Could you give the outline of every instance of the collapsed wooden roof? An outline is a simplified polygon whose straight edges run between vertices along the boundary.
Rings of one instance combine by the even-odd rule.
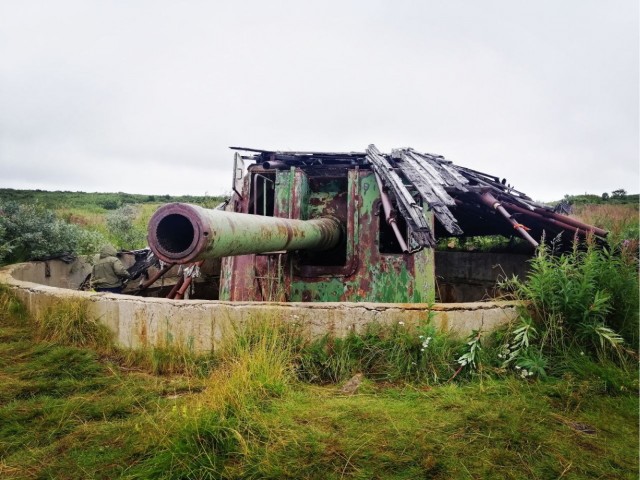
[[[550,240],[559,236],[566,244],[574,238],[592,235],[603,238],[607,235],[606,231],[577,221],[561,213],[556,208],[535,202],[525,194],[514,189],[506,180],[496,176],[459,166],[439,155],[418,152],[410,148],[393,149],[391,153],[382,153],[372,144],[363,152],[310,152],[274,151],[234,147],[230,148],[251,153],[243,158],[262,164],[268,168],[288,168],[292,166],[320,168],[329,168],[337,166],[356,166],[373,170],[383,191],[383,196],[388,195],[393,206],[404,219],[408,227],[408,237],[407,242],[409,251],[434,246],[437,238],[454,236],[519,235],[536,247],[543,237]],[[433,212],[436,221],[433,229],[425,219],[423,212],[425,208]]]

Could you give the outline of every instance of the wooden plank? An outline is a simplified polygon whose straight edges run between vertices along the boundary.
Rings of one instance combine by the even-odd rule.
[[[423,176],[420,173],[413,165],[408,162],[401,162],[397,164],[398,168],[418,191],[424,200],[431,206],[443,205],[445,204],[439,196],[434,191],[430,182]],[[451,203],[448,202],[449,205],[453,205],[456,203],[449,197]]]
[[[453,181],[451,182],[454,187],[464,192],[468,191],[465,186],[469,183],[467,179],[458,172],[455,165],[454,165],[449,161],[440,161],[436,160],[435,160],[442,170],[446,171]]]
[[[421,163],[427,163],[437,170],[443,180],[443,186],[446,186],[454,188],[463,192],[468,191],[464,185],[468,183],[467,179],[457,172],[455,167],[452,162],[448,161],[443,158],[434,156],[429,154],[424,154],[411,150],[411,153],[414,158]]]
[[[422,162],[416,157],[412,155],[412,152],[408,152],[402,155],[402,159],[414,169],[418,175],[422,176],[425,181],[429,183],[433,191],[445,205],[455,205],[454,201],[443,188],[443,186],[446,182],[444,180],[431,164],[427,162]]]
[[[397,163],[398,167],[418,191],[427,204],[433,211],[436,218],[448,232],[454,235],[460,235],[464,233],[457,223],[457,221],[444,203],[439,195],[434,191],[432,183],[424,176],[418,170],[416,162],[405,156],[405,161]],[[455,201],[447,194],[443,191],[449,201],[448,205],[455,205]]]
[[[401,179],[394,170],[390,163],[384,158],[373,144],[367,148],[367,158],[371,164],[372,168],[380,177],[385,185],[395,197],[398,208],[406,221],[413,239],[417,244],[419,248],[435,246],[435,239],[430,227],[427,222],[422,208],[411,195]]]

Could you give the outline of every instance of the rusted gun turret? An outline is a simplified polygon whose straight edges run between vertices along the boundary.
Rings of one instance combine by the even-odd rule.
[[[156,256],[166,262],[183,264],[213,258],[281,251],[306,250],[321,251],[331,249],[339,243],[342,229],[339,221],[331,216],[307,220],[298,220],[205,209],[195,205],[180,203],[166,204],[154,213],[150,221],[148,231],[149,246]]]
[[[436,241],[447,238],[499,235],[509,239],[517,235],[527,240],[530,254],[544,238],[559,248],[571,248],[571,242],[595,235],[602,242],[607,232],[555,213],[553,208],[539,204],[498,177],[455,165],[441,156],[418,152],[407,147],[384,154],[371,144],[364,152],[289,152],[236,148],[232,180],[233,193],[224,210],[208,210],[189,204],[168,204],[159,209],[150,220],[148,242],[155,255],[166,263],[195,264],[183,270],[189,278],[176,287],[176,299],[189,287],[190,279],[198,276],[201,264],[209,278],[200,282],[215,284],[216,298],[225,301],[358,302],[422,303],[435,301],[436,296],[436,262],[463,278],[480,278],[481,262],[475,260],[458,268],[454,261],[466,262],[466,255],[435,254]],[[479,294],[453,293],[452,283],[442,280],[439,298],[482,298],[486,287],[474,285],[467,288]],[[205,259],[220,259],[203,264]]]

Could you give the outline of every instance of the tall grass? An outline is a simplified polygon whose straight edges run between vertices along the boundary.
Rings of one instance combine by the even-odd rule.
[[[87,207],[82,208],[78,207],[62,207],[55,210],[58,217],[69,223],[75,224],[84,228],[96,230],[105,235],[107,234],[106,222],[104,212],[103,210],[94,211]]]
[[[237,329],[234,335],[228,339],[222,349],[220,366],[212,372],[206,389],[196,402],[175,411],[173,421],[183,424],[178,433],[168,444],[159,447],[158,452],[133,472],[134,478],[161,478],[172,479],[195,478],[242,478],[247,472],[242,460],[262,449],[264,444],[271,440],[273,434],[261,421],[261,414],[274,400],[282,398],[290,393],[295,383],[293,360],[299,347],[299,335],[290,327],[272,319],[252,321]]]
[[[588,224],[597,226],[605,229],[610,232],[609,238],[613,244],[618,244],[625,240],[636,241],[636,248],[639,235],[639,205],[637,204],[598,204],[578,205],[574,206],[573,216]]]
[[[125,368],[147,372],[156,375],[185,375],[189,377],[206,378],[219,362],[218,358],[211,352],[197,353],[187,346],[179,344],[167,344],[159,346],[151,346],[133,349],[123,349],[115,348],[110,357]]]
[[[391,382],[424,382],[430,384],[440,383],[450,378],[456,370],[456,355],[460,350],[462,342],[443,332],[439,331],[428,321],[425,325],[415,326],[400,324],[391,325],[369,324],[362,334],[351,333],[344,338],[335,338],[328,335],[321,339],[306,345],[299,355],[297,369],[299,377],[304,381],[316,383],[335,383],[343,381],[360,372],[372,380]]]
[[[213,408],[218,408],[223,405],[239,412],[244,408],[247,400],[249,405],[255,402],[261,402],[284,395],[288,390],[295,379],[294,360],[301,346],[302,338],[297,327],[271,318],[262,319],[257,318],[236,329],[235,334],[225,341],[219,353],[220,368],[216,369],[210,377],[211,383],[205,395],[206,403]]]
[[[11,325],[22,324],[26,322],[28,318],[27,311],[23,303],[19,301],[7,285],[0,284],[0,322],[6,325]]]
[[[511,478],[561,478],[569,473],[577,478],[635,478],[637,472],[637,382],[610,360],[571,355],[572,371],[565,371],[562,380],[528,382],[496,376],[483,382],[449,382],[451,370],[479,345],[450,341],[427,320],[422,326],[376,325],[362,335],[308,342],[297,327],[267,316],[239,325],[216,356],[216,361],[195,393],[191,386],[196,379],[133,373],[88,349],[33,342],[30,337],[37,332],[20,303],[0,286],[0,326],[0,478],[154,478],[178,479],[287,478],[502,478],[504,473]],[[62,316],[74,317],[64,332],[76,341],[90,343],[91,330],[82,319],[91,321],[85,309],[61,305],[50,308],[48,322],[63,322]],[[322,377],[307,378],[311,371],[326,372],[325,380],[340,381],[359,371],[380,382],[366,381],[355,395],[346,395],[332,384],[320,386],[299,381],[303,378],[322,384]],[[166,352],[172,361],[156,353],[159,366],[190,355],[177,349]],[[478,353],[465,358],[484,361]],[[61,327],[54,337],[57,343],[63,334]],[[541,337],[529,336],[531,346]],[[585,427],[598,435],[580,433]],[[339,350],[341,361],[331,360]],[[542,336],[539,322],[533,324]],[[426,387],[439,382],[447,385]],[[481,352],[492,352],[488,345]]]
[[[197,353],[187,346],[170,342],[164,345],[134,349],[123,349],[116,346],[111,331],[89,313],[87,300],[62,298],[53,301],[49,306],[30,317],[25,314],[25,318],[32,324],[35,337],[39,340],[61,345],[91,349],[103,356],[108,357],[124,368],[138,370],[158,375],[185,375],[197,377],[207,376],[218,362],[213,353]],[[8,292],[0,295],[0,308],[7,304],[7,311],[15,310],[20,312],[24,308],[21,303],[14,299]]]
[[[108,354],[113,352],[114,346],[111,333],[106,326],[100,323],[88,313],[88,302],[83,299],[56,299],[46,308],[33,316],[33,321],[36,337],[40,340],[48,341],[64,345],[80,347],[87,347],[95,350],[100,353]]]
[[[373,380],[434,383],[446,381],[454,371],[459,343],[436,331],[430,321],[424,325],[412,328],[401,324],[391,326],[371,325],[363,335],[352,334],[343,339],[324,338],[316,341],[306,341],[298,327],[266,317],[255,319],[237,328],[220,351],[219,366],[210,376],[206,390],[191,404],[175,411],[175,422],[183,421],[179,433],[169,442],[159,447],[156,453],[134,470],[134,478],[262,478],[262,472],[267,471],[275,478],[284,474],[281,467],[269,464],[270,452],[285,449],[306,435],[297,425],[281,426],[275,431],[268,412],[292,401],[303,386],[300,380],[318,383],[342,381],[359,371]],[[289,469],[294,468],[294,462],[287,462]]]
[[[455,478],[464,473],[455,466],[460,464],[445,453],[452,447],[462,456],[469,442],[484,442],[472,431],[481,427],[489,449],[497,440],[501,445],[490,458],[497,464],[512,463],[509,452],[514,449],[532,460],[547,436],[541,433],[539,440],[529,440],[529,432],[541,422],[549,424],[542,410],[534,411],[519,391],[524,388],[531,394],[534,388],[547,388],[563,415],[574,415],[591,396],[609,391],[607,387],[598,390],[592,383],[570,378],[558,387],[517,386],[508,380],[497,396],[495,379],[484,384],[494,397],[479,409],[477,399],[471,399],[478,387],[468,383],[468,393],[455,384],[425,391],[434,393],[431,397],[424,397],[424,390],[414,388],[429,377],[415,364],[429,347],[433,347],[433,358],[446,357],[445,379],[459,363],[456,359],[461,351],[457,342],[445,345],[447,337],[430,330],[431,337],[401,325],[387,327],[375,326],[361,336],[353,335],[341,340],[328,338],[312,343],[301,341],[297,330],[272,319],[256,319],[238,330],[223,348],[220,365],[209,378],[207,388],[194,400],[175,410],[168,421],[174,434],[150,452],[142,462],[129,471],[131,478],[195,478],[229,479],[236,478],[375,478],[393,478],[401,469],[407,474],[397,478],[419,478],[426,470],[436,478]],[[435,404],[441,410],[418,414],[404,411],[398,416],[396,400],[409,398],[395,389],[389,393],[366,386],[365,394],[348,397],[336,389],[328,391],[299,382],[299,377],[308,380],[311,370],[316,376],[312,380],[340,381],[358,370],[377,380],[414,379],[408,391],[416,395],[412,409]],[[582,361],[576,366],[575,375],[607,377],[609,388],[627,392],[637,386],[615,365]],[[415,457],[406,453],[417,445],[431,445],[425,438],[417,440],[411,426],[417,423],[430,430],[428,437],[444,434],[442,449],[425,463],[416,462]],[[459,429],[442,433],[441,427],[451,415],[461,416]],[[562,473],[563,468],[553,474],[554,478]]]

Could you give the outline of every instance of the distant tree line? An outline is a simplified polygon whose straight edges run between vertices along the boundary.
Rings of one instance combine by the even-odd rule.
[[[565,195],[563,201],[573,205],[588,204],[603,204],[607,203],[616,204],[637,204],[640,200],[639,194],[627,194],[626,190],[622,189],[618,189],[611,192],[605,192],[600,195],[591,194],[575,195]]]
[[[27,190],[9,189],[0,189],[0,203],[11,202],[37,204],[47,209],[69,208],[81,208],[87,210],[93,210],[97,212],[107,210],[115,210],[125,205],[135,204],[180,202],[193,203],[211,208],[225,200],[223,196],[195,196],[185,195],[179,196],[131,194],[122,192],[112,193],[95,193],[64,191]]]

